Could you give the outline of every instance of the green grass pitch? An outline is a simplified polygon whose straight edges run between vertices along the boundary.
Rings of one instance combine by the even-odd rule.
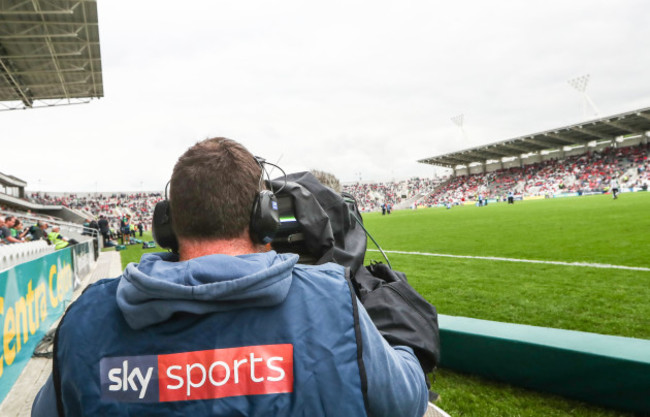
[[[389,215],[372,213],[363,215],[365,226],[384,250],[483,257],[491,257],[571,263],[590,263],[642,268],[633,270],[538,263],[510,262],[499,260],[394,254],[387,253],[394,268],[405,272],[411,284],[443,314],[650,339],[650,270],[650,238],[650,193],[628,193],[613,201],[610,195],[519,201],[512,205],[497,203],[484,207],[468,206],[397,211]],[[442,395],[439,405],[453,416],[625,416],[625,414],[448,371],[440,369],[434,388]],[[383,260],[380,252],[368,251],[365,259]],[[375,249],[370,241],[367,248]]]

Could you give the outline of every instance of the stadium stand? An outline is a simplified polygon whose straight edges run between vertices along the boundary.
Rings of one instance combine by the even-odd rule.
[[[541,132],[535,133],[438,156],[422,159],[417,162],[453,169],[455,176],[471,173],[486,172],[516,166],[522,166],[548,159],[552,159],[557,155],[561,158],[572,155],[585,153],[591,150],[598,150],[603,147],[622,147],[637,144],[647,144],[650,140],[650,107],[627,112]]]
[[[382,204],[390,204],[397,209],[410,207],[423,196],[427,195],[446,178],[442,178],[428,179],[415,177],[406,181],[381,183],[355,183],[343,185],[343,191],[352,194],[356,199],[360,209],[363,212],[375,211],[380,209]]]
[[[650,107],[636,110],[519,137],[420,160],[421,163],[444,167],[453,170],[452,178],[421,202],[429,206],[461,204],[475,199],[479,196],[496,201],[503,199],[505,193],[515,193],[521,198],[527,196],[551,196],[559,194],[607,191],[609,179],[616,178],[625,190],[636,190],[647,189],[648,176],[647,172],[648,144],[650,140]]]
[[[158,192],[148,192],[146,193],[111,193],[110,195],[96,194],[68,193],[59,194],[33,193],[29,195],[29,200],[34,203],[48,205],[59,205],[80,212],[85,219],[97,219],[101,214],[107,218],[112,228],[118,229],[120,219],[128,214],[136,224],[142,222],[146,229],[150,226],[155,204],[162,200],[162,194]]]
[[[505,201],[507,193],[511,191],[522,197],[551,197],[557,194],[568,193],[601,193],[609,190],[609,183],[612,178],[616,178],[625,190],[636,190],[647,189],[648,181],[648,159],[650,152],[650,144],[641,144],[635,146],[620,148],[607,147],[599,151],[593,151],[580,155],[570,156],[563,159],[552,159],[520,167],[516,167],[485,173],[480,173],[453,177],[420,202],[427,206],[446,205],[449,201],[453,204],[462,204],[469,201],[475,201],[480,193],[491,201]]]
[[[580,154],[554,158],[522,166],[511,167],[483,173],[482,172],[434,179],[413,178],[406,181],[374,183],[352,183],[343,185],[343,191],[350,193],[357,199],[361,211],[367,212],[380,210],[383,203],[391,204],[395,209],[413,208],[417,206],[444,206],[448,203],[455,205],[476,201],[479,195],[493,202],[506,201],[508,193],[512,191],[518,198],[539,197],[551,197],[562,194],[571,194],[600,193],[608,191],[610,179],[616,178],[625,190],[645,190],[650,183],[650,143],[621,147],[605,146]]]

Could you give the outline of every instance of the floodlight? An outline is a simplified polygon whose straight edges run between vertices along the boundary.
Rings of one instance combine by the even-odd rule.
[[[467,141],[467,136],[465,131],[463,127],[464,119],[464,114],[461,114],[450,118],[452,119],[450,120],[457,126],[458,126],[461,131],[464,140]]]
[[[588,74],[569,80],[568,79],[568,83],[581,93],[585,93],[587,85],[589,81],[590,75]]]
[[[583,114],[586,119],[588,117],[587,112],[587,103],[591,106],[595,116],[598,117],[600,113],[591,99],[586,92],[587,86],[590,78],[590,74],[585,75],[581,76],[568,80],[569,85],[573,87],[579,92],[581,93],[583,100]]]

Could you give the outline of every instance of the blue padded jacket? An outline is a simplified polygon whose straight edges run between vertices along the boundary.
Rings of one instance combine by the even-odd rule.
[[[379,334],[351,289],[341,266],[334,264],[307,266],[297,264],[297,255],[268,253],[237,256],[214,255],[178,262],[173,254],[145,254],[139,264],[130,264],[119,279],[101,281],[90,287],[68,310],[58,330],[53,374],[35,400],[32,416],[63,414],[71,416],[93,415],[302,416],[423,416],[426,407],[427,391],[424,376],[412,351],[405,347],[390,347]]]

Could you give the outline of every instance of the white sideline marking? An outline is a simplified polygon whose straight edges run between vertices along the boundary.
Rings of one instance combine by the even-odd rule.
[[[459,255],[443,254],[416,252],[396,251],[384,250],[385,253],[426,256],[442,257],[486,260],[512,262],[547,264],[580,267],[585,267],[609,269],[616,269],[638,271],[650,272],[650,268],[644,267],[638,267],[606,264],[579,262],[545,261],[543,260],[534,260],[511,258],[480,256]],[[368,251],[379,252],[377,249],[368,249]]]

